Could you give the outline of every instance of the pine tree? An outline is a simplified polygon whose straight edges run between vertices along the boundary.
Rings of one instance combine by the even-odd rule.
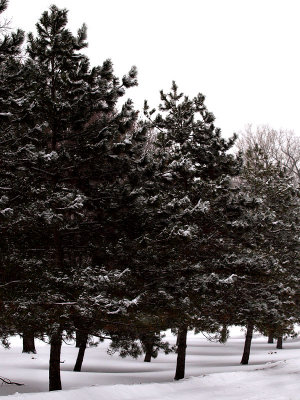
[[[89,229],[90,261],[81,275],[82,287],[79,299],[80,308],[83,319],[88,319],[95,332],[97,326],[106,327],[106,332],[115,336],[118,330],[121,336],[127,335],[127,329],[122,327],[129,323],[133,328],[135,318],[131,319],[132,315],[130,308],[134,308],[135,288],[132,282],[127,282],[134,252],[132,245],[133,240],[139,232],[139,221],[136,217],[135,196],[134,192],[140,181],[140,169],[143,169],[144,157],[145,129],[137,120],[138,113],[134,110],[132,102],[128,100],[123,106],[120,112],[116,110],[106,116],[102,114],[88,125],[85,132],[85,143],[79,138],[78,167],[82,171],[78,184],[82,186],[88,201],[90,221]],[[102,310],[99,318],[99,310]]]
[[[264,152],[256,146],[248,149],[245,155],[245,163],[241,177],[240,188],[245,194],[245,199],[249,204],[254,203],[245,213],[240,232],[240,248],[232,258],[232,262],[236,267],[236,273],[239,278],[235,286],[233,296],[236,312],[236,323],[248,327],[246,344],[242,364],[248,364],[251,338],[254,327],[265,333],[271,330],[273,334],[280,336],[293,330],[297,312],[295,302],[295,295],[298,290],[298,263],[299,241],[298,237],[299,215],[299,193],[295,187],[293,179],[280,164],[269,162]]]
[[[49,381],[50,390],[61,389],[59,356],[62,335],[71,335],[81,315],[77,300],[81,293],[86,269],[93,267],[94,246],[88,241],[95,232],[95,214],[101,213],[102,204],[88,197],[93,192],[86,173],[105,160],[98,157],[97,151],[105,142],[105,136],[94,130],[93,142],[88,138],[94,120],[101,120],[103,132],[110,130],[112,135],[136,117],[130,102],[118,113],[115,106],[127,87],[137,84],[135,67],[120,81],[114,76],[111,61],[105,61],[103,66],[90,69],[87,57],[78,52],[86,46],[86,27],[80,29],[75,37],[66,28],[68,11],[52,6],[49,12],[44,12],[37,26],[38,36],[29,35],[28,57],[20,73],[20,94],[15,122],[9,126],[9,141],[2,147],[3,173],[0,179],[5,192],[2,197],[4,222],[1,228],[6,245],[5,259],[3,263],[5,274],[10,274],[14,287],[6,300],[4,314],[16,331],[23,332],[25,328],[49,335],[51,343]]]
[[[8,257],[11,237],[7,229],[7,224],[12,212],[10,201],[16,194],[12,189],[10,179],[10,175],[4,172],[6,165],[6,161],[4,156],[7,147],[11,145],[14,140],[13,136],[14,132],[15,122],[21,99],[20,92],[20,72],[22,68],[21,58],[22,50],[21,46],[24,40],[24,35],[23,31],[19,30],[15,33],[8,34],[5,30],[5,23],[0,41],[0,79],[1,83],[0,90],[0,161],[0,245],[1,249],[0,258],[0,265],[1,269],[0,276],[0,284],[1,298],[4,302],[8,300],[8,296],[14,284],[15,276],[13,272],[13,265],[9,264]],[[5,319],[4,309],[0,316],[1,336],[4,345],[8,345],[7,336],[16,332],[10,322]],[[0,15],[7,7],[8,1],[2,0],[0,3]]]
[[[226,208],[232,194],[230,183],[233,176],[237,175],[240,162],[227,152],[234,143],[234,138],[227,141],[221,138],[221,132],[213,124],[214,116],[208,112],[204,104],[205,97],[200,94],[192,100],[177,91],[177,84],[173,83],[171,92],[167,95],[161,92],[162,103],[159,108],[161,112],[152,119],[155,110],[150,111],[146,103],[145,114],[149,121],[148,128],[156,131],[157,135],[153,157],[152,171],[139,191],[137,201],[145,211],[141,220],[144,227],[137,248],[136,262],[132,274],[140,284],[139,302],[141,309],[158,319],[169,323],[169,327],[177,327],[180,335],[178,353],[180,366],[177,370],[175,379],[181,379],[184,375],[184,366],[187,327],[193,327],[196,323],[211,330],[217,321],[212,317],[211,304],[206,290],[211,281],[223,282],[216,272],[216,261],[226,250]],[[204,310],[203,304],[207,305],[208,310]],[[155,313],[152,311],[155,303]]]

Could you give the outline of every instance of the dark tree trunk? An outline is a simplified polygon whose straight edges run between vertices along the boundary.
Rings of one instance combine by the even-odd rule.
[[[273,344],[274,342],[274,338],[272,334],[269,334],[268,339],[268,344]]]
[[[186,350],[187,344],[186,346],[187,338],[187,327],[185,326],[180,328],[179,328],[177,340],[177,360],[176,371],[174,379],[177,380],[183,379],[185,375],[185,364]]]
[[[245,341],[244,350],[241,362],[241,364],[245,365],[248,364],[250,354],[251,344],[253,333],[254,327],[252,323],[249,323],[247,327],[247,331]]]
[[[81,330],[77,329],[76,332],[76,347],[79,348],[84,340],[85,340],[85,336],[86,336]]]
[[[86,348],[87,344],[88,336],[87,334],[82,334],[82,333],[78,336],[80,337],[79,348],[79,349],[75,365],[73,371],[75,371],[80,372],[81,370],[82,365]],[[76,338],[77,340],[77,335]],[[78,331],[77,332],[78,334]]]
[[[280,337],[278,337],[277,340],[277,344],[276,348],[278,349],[282,349],[283,347],[283,340],[282,336]]]
[[[60,390],[62,389],[61,383],[60,370],[60,365],[61,343],[62,341],[61,336],[61,332],[56,332],[54,333],[53,333],[50,339],[50,346],[51,344],[50,350],[49,373],[49,391]]]
[[[147,350],[145,354],[144,361],[145,362],[151,362],[152,352],[152,350],[150,351]]]
[[[144,341],[145,353],[144,363],[145,362],[151,362],[151,358],[153,353],[153,349],[154,345],[153,340],[147,340],[149,341]]]
[[[222,327],[221,331],[220,340],[221,343],[226,343],[228,336],[228,329],[226,324],[225,323]]]
[[[35,344],[34,339],[34,334],[30,332],[24,332],[23,335],[23,348],[22,352],[25,353],[31,353],[36,354]]]

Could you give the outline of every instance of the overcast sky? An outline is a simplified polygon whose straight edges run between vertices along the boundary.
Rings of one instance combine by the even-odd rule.
[[[191,97],[200,92],[206,96],[206,104],[216,117],[216,125],[221,128],[225,136],[242,130],[247,123],[260,124],[268,124],[277,129],[281,128],[294,130],[300,136],[300,21],[300,0],[117,0],[10,0],[6,14],[11,18],[13,27],[20,27],[26,31],[35,31],[35,24],[43,11],[53,4],[69,10],[70,29],[75,32],[84,21],[87,25],[89,46],[87,53],[93,65],[101,64],[106,58],[111,58],[114,64],[116,73],[120,76],[124,75],[132,65],[136,65],[139,72],[139,88],[130,89],[128,94],[135,102],[137,107],[141,108],[145,97],[151,106],[156,107],[159,102],[159,90],[168,91],[174,79],[178,85],[180,90]]]

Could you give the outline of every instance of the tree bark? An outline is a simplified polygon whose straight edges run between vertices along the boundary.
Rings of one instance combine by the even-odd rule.
[[[254,326],[251,322],[247,326],[247,331],[246,335],[244,348],[241,364],[245,365],[248,364],[250,354],[251,344],[253,334]]]
[[[73,371],[75,371],[80,372],[81,370],[82,365],[86,348],[87,344],[88,336],[87,334],[82,334],[78,335],[80,338],[79,345],[79,349],[75,365]],[[76,338],[77,340],[77,335]],[[78,334],[78,331],[77,332]]]
[[[185,375],[185,366],[186,350],[187,344],[186,346],[187,338],[187,326],[186,326],[179,328],[177,340],[178,345],[177,350],[177,360],[176,371],[174,379],[177,380],[183,379]]]
[[[79,348],[81,346],[83,339],[84,341],[85,335],[81,330],[77,329],[76,330],[76,343],[75,347]]]
[[[282,349],[283,347],[283,337],[281,336],[282,337],[278,337],[277,340],[277,344],[276,348],[278,349]]]
[[[25,353],[31,353],[36,354],[35,344],[34,339],[34,334],[30,332],[24,332],[23,335],[23,348],[22,352]]]
[[[147,350],[145,354],[144,361],[145,362],[151,362],[152,352],[152,347],[151,350]]]
[[[274,338],[272,334],[269,334],[268,339],[268,344],[273,344],[274,342]]]
[[[222,327],[221,331],[220,342],[222,343],[226,343],[228,336],[228,329],[226,324],[225,323]]]
[[[151,358],[153,353],[153,347],[154,345],[152,340],[148,340],[150,341],[144,341],[145,350],[145,355],[144,362],[151,362]]]
[[[49,391],[60,390],[62,389],[60,373],[60,363],[61,345],[62,341],[61,337],[61,333],[62,332],[58,331],[53,333],[50,339],[50,346],[51,344],[50,350],[49,373]]]

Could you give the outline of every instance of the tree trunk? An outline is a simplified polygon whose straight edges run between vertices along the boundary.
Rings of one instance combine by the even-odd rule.
[[[50,346],[51,344],[50,350],[49,373],[49,391],[60,390],[62,389],[61,383],[60,370],[60,364],[61,344],[62,340],[61,337],[61,333],[62,332],[58,331],[54,333],[53,333],[50,339]]]
[[[282,337],[278,337],[277,340],[277,344],[276,348],[278,349],[282,349],[283,347],[283,337],[281,336]]]
[[[229,332],[226,324],[225,324],[222,326],[220,338],[220,343],[224,343],[225,344],[228,338],[228,332]]]
[[[36,354],[35,344],[34,339],[34,334],[30,332],[24,332],[23,335],[23,348],[22,352],[25,353],[31,353]]]
[[[177,339],[178,346],[177,349],[177,358],[176,373],[174,379],[177,380],[183,379],[185,375],[185,364],[186,350],[187,344],[186,346],[187,338],[187,326],[186,326],[179,328]]]
[[[268,344],[273,344],[274,342],[274,338],[272,334],[269,334],[268,339]]]
[[[75,365],[73,371],[75,371],[80,372],[81,370],[82,365],[86,348],[87,344],[88,336],[87,334],[82,334],[78,335],[80,337],[79,348],[79,349]],[[76,335],[76,339],[77,341],[77,337]],[[78,334],[78,331],[77,332]]]
[[[78,329],[76,329],[76,343],[75,347],[78,348],[80,347],[82,343],[85,339],[85,333],[84,333]]]
[[[153,340],[147,340],[149,341],[144,341],[145,353],[144,363],[145,362],[151,362],[151,358],[153,353],[153,346],[154,348]]]
[[[149,351],[147,350],[145,354],[144,361],[145,362],[151,362],[152,352],[152,348],[151,351]]]
[[[241,364],[245,365],[248,364],[250,354],[251,344],[253,333],[254,327],[252,323],[249,323],[247,327],[247,331],[245,341],[244,350],[241,362]]]

